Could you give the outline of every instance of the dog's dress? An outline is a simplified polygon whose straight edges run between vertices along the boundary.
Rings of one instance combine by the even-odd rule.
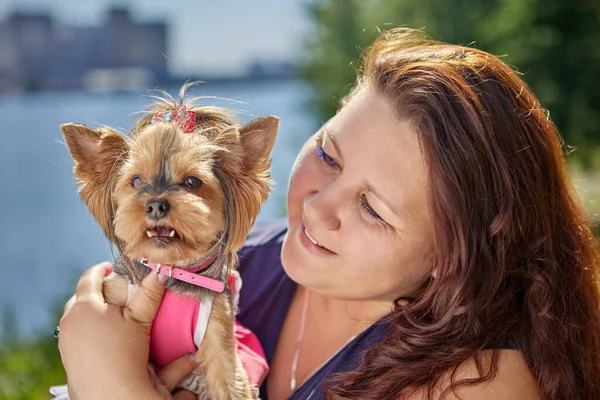
[[[190,297],[181,295],[167,289],[162,301],[152,327],[150,342],[150,359],[158,368],[162,368],[187,353],[196,353],[205,335],[211,311],[214,296],[210,295],[203,296],[200,302]],[[260,387],[269,370],[262,347],[254,334],[236,321],[235,332],[238,354],[247,372],[250,384]],[[203,376],[199,373],[190,375],[177,386],[198,394],[205,392]],[[238,273],[234,271],[230,277],[230,284],[233,300],[233,311],[237,309],[242,281]],[[138,286],[130,284],[128,302]]]
[[[205,334],[212,307],[213,296],[203,296],[201,303],[190,297],[186,297],[167,290],[164,296],[152,327],[150,339],[150,359],[161,369],[176,359],[187,353],[195,353],[200,345]]]

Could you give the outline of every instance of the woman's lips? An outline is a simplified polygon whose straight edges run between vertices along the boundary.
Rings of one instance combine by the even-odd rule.
[[[300,240],[302,244],[303,244],[305,248],[313,253],[323,255],[331,255],[336,254],[322,245],[315,239],[314,239],[306,229],[304,225],[301,225],[299,231]]]
[[[304,232],[311,242],[314,242],[312,243],[321,247],[324,247],[322,246],[313,238],[312,238],[305,228],[304,231]]]

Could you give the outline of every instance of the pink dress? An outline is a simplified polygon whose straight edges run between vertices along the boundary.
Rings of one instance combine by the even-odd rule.
[[[190,297],[180,295],[167,289],[164,296],[152,327],[150,345],[150,358],[158,368],[162,368],[178,358],[188,353],[196,353],[205,335],[212,308],[213,295],[204,296],[200,302]],[[263,348],[255,335],[236,320],[234,328],[238,354],[247,372],[250,384],[260,387],[269,370]],[[241,285],[241,279],[235,271],[230,279],[230,283],[235,307],[237,307]],[[191,376],[179,386],[190,390],[199,385],[198,381],[202,376]],[[130,297],[136,288],[130,285]],[[186,382],[191,379],[195,382]]]

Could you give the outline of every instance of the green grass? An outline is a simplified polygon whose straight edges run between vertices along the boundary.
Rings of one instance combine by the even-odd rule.
[[[13,400],[35,400],[52,398],[47,389],[51,386],[67,383],[66,376],[60,360],[56,339],[50,333],[48,338],[38,338],[34,340],[14,343],[7,343],[0,346],[0,358],[2,362],[0,368],[0,399]]]
[[[53,335],[55,323],[46,327],[29,337],[23,337],[16,327],[18,326],[14,310],[5,309],[2,316],[2,335],[0,339],[0,400],[46,400],[52,397],[48,391],[49,387],[67,383],[65,371],[62,365],[56,339]],[[62,295],[57,295],[56,300],[48,311],[52,313],[51,321],[59,321],[68,296]]]

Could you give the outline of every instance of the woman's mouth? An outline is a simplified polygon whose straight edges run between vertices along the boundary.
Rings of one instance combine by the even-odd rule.
[[[299,232],[300,236],[300,240],[306,249],[317,254],[324,255],[331,255],[336,254],[321,244],[313,237],[310,234],[304,226],[303,224]]]
[[[310,241],[314,244],[320,247],[325,248],[319,244],[307,231],[305,227],[304,229],[304,232]]]

